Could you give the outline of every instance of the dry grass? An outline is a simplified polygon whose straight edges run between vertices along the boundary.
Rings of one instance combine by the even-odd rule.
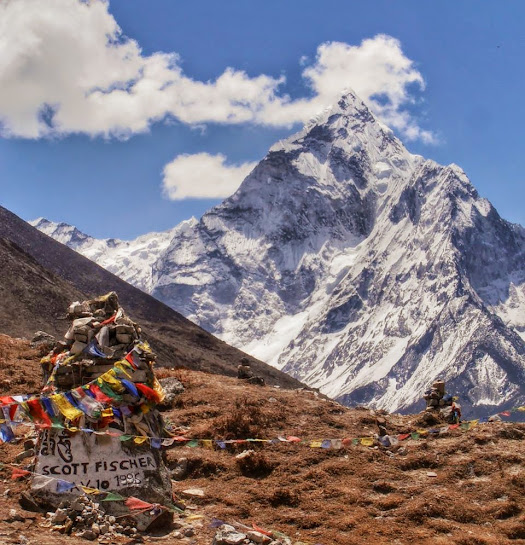
[[[292,541],[326,545],[359,545],[370,542],[375,544],[492,545],[525,542],[525,455],[524,448],[525,424],[496,423],[482,426],[471,432],[455,430],[446,435],[417,441],[407,440],[389,451],[382,448],[348,447],[340,450],[313,448],[301,444],[281,443],[273,444],[243,443],[220,451],[178,446],[166,452],[169,466],[174,467],[181,458],[189,460],[186,479],[172,483],[179,497],[186,488],[202,488],[206,494],[195,512],[224,520],[258,525],[280,531],[292,537]],[[163,371],[168,376],[177,376],[186,387],[173,410],[164,415],[176,424],[188,426],[187,437],[220,439],[274,438],[280,435],[295,435],[305,439],[357,437],[376,433],[375,414],[365,410],[350,410],[310,392],[252,386],[236,379],[179,369]],[[46,545],[68,545],[74,542],[38,529],[38,520],[22,531],[28,538]],[[417,416],[387,415],[387,426],[394,434],[420,427]],[[0,497],[8,487],[10,491],[0,508],[0,517],[7,518],[8,508],[16,507],[17,494],[26,484],[0,482]],[[14,369],[10,369],[9,377],[30,369],[38,376],[38,362],[24,359],[21,352]],[[214,531],[205,523],[193,538],[195,545],[210,545]],[[10,460],[21,448],[15,445],[0,445],[2,460]],[[250,456],[238,459],[234,456],[246,449],[255,450]],[[0,522],[0,536],[12,529],[4,522]],[[155,543],[155,538],[146,536],[145,543]],[[436,478],[427,477],[429,470],[438,474]]]

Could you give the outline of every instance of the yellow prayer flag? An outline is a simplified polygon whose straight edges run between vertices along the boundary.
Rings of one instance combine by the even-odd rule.
[[[366,446],[373,446],[374,444],[374,439],[371,437],[362,437],[364,438],[360,438],[360,441],[361,445]]]
[[[521,407],[517,407],[516,410],[518,411],[525,412],[525,406],[519,406]]]
[[[428,434],[428,430],[424,429],[417,429],[416,432],[420,435],[426,435]]]
[[[127,361],[123,360],[121,360],[115,364],[115,367],[121,371],[126,377],[131,378],[131,375],[128,370],[131,366],[130,365]]]
[[[137,444],[143,444],[149,438],[142,436],[138,437],[135,437],[134,439],[134,443]]]
[[[120,380],[116,378],[116,373],[114,369],[111,369],[99,377],[102,381],[110,385],[110,386],[115,392],[120,393],[124,391],[125,389]]]
[[[110,417],[114,416],[113,409],[111,408],[107,408],[102,410],[101,415],[103,417]]]
[[[213,441],[209,439],[204,439],[206,440],[202,440],[202,446],[207,449],[213,449]]]
[[[90,495],[96,495],[100,493],[100,490],[97,489],[84,486],[80,486],[84,493]]]
[[[64,417],[70,420],[74,420],[77,418],[81,417],[84,413],[72,405],[63,394],[55,394],[50,396],[50,398],[57,407]]]
[[[477,420],[471,420],[470,423],[470,429],[471,429],[477,426],[479,422],[479,419],[475,419]]]
[[[153,382],[153,387],[154,391],[158,394],[159,398],[159,401],[161,402],[163,401],[165,397],[165,393],[163,388],[162,387],[162,386],[156,377],[154,377]]]
[[[309,446],[312,448],[320,448],[322,445],[322,441],[316,440],[311,440]]]

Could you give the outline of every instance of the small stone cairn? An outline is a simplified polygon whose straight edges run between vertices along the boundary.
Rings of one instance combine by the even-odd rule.
[[[461,415],[461,406],[456,402],[456,398],[451,395],[446,393],[445,388],[445,381],[441,380],[438,380],[425,392],[423,397],[427,405],[425,411],[428,412],[437,412],[443,420],[449,423],[454,423],[458,422]]]

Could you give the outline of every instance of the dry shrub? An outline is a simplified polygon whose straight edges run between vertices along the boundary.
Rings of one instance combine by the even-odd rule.
[[[517,440],[521,440],[525,438],[525,426],[517,426],[515,427],[506,427],[499,431],[499,437],[506,439]]]
[[[372,484],[373,491],[383,494],[388,494],[396,490],[396,488],[390,483],[386,481],[378,481]]]
[[[269,427],[279,421],[281,411],[277,408],[279,410],[272,411],[260,403],[262,402],[251,400],[245,396],[236,400],[233,408],[226,414],[216,419],[213,424],[215,432],[224,439],[234,439],[261,438],[267,436]]]
[[[227,471],[227,467],[216,460],[204,458],[200,456],[186,458],[188,464],[184,479],[191,478],[209,477]],[[169,469],[173,469],[177,466],[179,461],[176,459],[168,460],[168,465]]]
[[[497,501],[490,504],[485,507],[485,512],[496,519],[501,520],[508,519],[517,515],[521,512],[521,508],[516,502],[510,501]]]
[[[478,536],[461,536],[458,538],[456,538],[455,543],[458,545],[491,545],[494,541],[489,541],[485,538]]]
[[[417,452],[413,452],[398,461],[398,467],[403,471],[407,471],[421,469],[425,469],[436,468],[441,464],[436,459],[435,455],[429,454],[425,454]]]
[[[268,501],[272,507],[286,506],[291,507],[298,507],[300,503],[300,499],[298,494],[292,491],[285,489],[276,489],[271,495],[268,499]]]
[[[428,519],[446,519],[461,523],[475,523],[480,521],[480,511],[467,503],[455,503],[448,500],[450,499],[439,499],[419,498],[409,503],[404,509],[402,513],[404,517],[412,522],[419,524],[423,523]]]
[[[375,503],[375,507],[383,511],[386,511],[398,508],[402,505],[405,499],[402,495],[398,494],[391,494],[384,497],[379,498]]]
[[[255,478],[262,478],[266,477],[277,467],[278,463],[270,460],[261,452],[257,452],[236,460],[237,465],[242,475],[246,477]]]
[[[510,524],[502,528],[504,533],[509,539],[514,540],[525,540],[525,520],[515,523]]]

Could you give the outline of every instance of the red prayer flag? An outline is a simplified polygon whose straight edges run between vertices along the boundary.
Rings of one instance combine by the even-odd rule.
[[[503,416],[510,417],[511,415],[512,414],[508,411],[505,411],[498,413]]]
[[[160,401],[160,399],[159,395],[156,391],[142,383],[136,383],[135,385],[138,390],[149,400],[156,402],[156,403]]]
[[[454,425],[449,425],[449,428],[450,430],[459,428],[460,424],[452,424]]]
[[[285,439],[290,442],[299,442],[302,440],[298,437],[294,436],[289,436]]]
[[[113,401],[110,397],[103,393],[99,386],[95,384],[90,384],[89,389],[93,394],[95,397],[96,401],[98,401],[104,403],[110,403]]]
[[[48,414],[44,410],[41,404],[39,399],[31,399],[26,402],[30,410],[30,414],[32,418],[38,422],[43,424],[47,427],[51,427],[51,420]]]
[[[255,531],[265,535],[269,537],[273,537],[273,533],[269,531],[263,529],[254,523],[252,523],[252,527]]]
[[[0,405],[10,405],[17,402],[11,397],[9,396],[1,396],[0,399]]]
[[[31,474],[31,472],[29,471],[18,468],[13,468],[11,479],[14,480]]]
[[[116,312],[114,315],[104,321],[100,323],[100,326],[104,326],[109,324],[115,321],[116,316]]]
[[[133,497],[129,497],[125,502],[125,505],[130,509],[135,510],[144,509],[149,509],[153,507],[153,504],[145,502],[137,498]]]
[[[407,433],[403,434],[399,434],[397,438],[400,442],[401,441],[405,440],[411,436],[411,434]]]

